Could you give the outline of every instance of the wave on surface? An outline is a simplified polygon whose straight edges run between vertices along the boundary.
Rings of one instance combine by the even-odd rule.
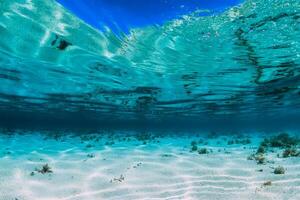
[[[240,116],[250,115],[273,114],[287,111],[296,113],[300,103],[299,77],[300,51],[300,2],[296,0],[250,0],[221,14],[202,17],[197,12],[169,22],[162,26],[152,26],[131,30],[129,34],[116,35],[109,30],[102,32],[92,28],[67,11],[53,0],[46,1],[38,0],[3,0],[0,6],[0,36],[0,110],[13,113],[17,111],[24,112],[55,113],[59,112],[74,113],[94,113],[89,117],[130,119],[145,118],[163,118],[171,116],[189,117],[206,116],[214,117],[235,115]]]

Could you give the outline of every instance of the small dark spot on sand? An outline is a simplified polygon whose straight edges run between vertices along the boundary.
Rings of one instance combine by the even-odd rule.
[[[115,178],[109,181],[112,183],[113,182],[123,182],[125,179],[125,177],[121,174],[119,178]]]
[[[48,164],[44,164],[46,165],[43,165],[41,169],[36,169],[36,171],[42,174],[53,173],[52,169],[51,168]]]
[[[162,157],[172,157],[172,155],[170,154],[162,154]]]
[[[264,154],[265,152],[265,147],[262,145],[260,145],[257,150],[256,154]]]
[[[197,151],[198,147],[196,146],[192,146],[191,148],[191,152]]]
[[[271,181],[267,181],[263,183],[263,186],[271,186],[272,184],[272,182]]]
[[[209,152],[206,148],[202,148],[198,150],[198,153],[201,154],[208,154]]]
[[[136,165],[132,167],[135,168],[142,166],[141,165],[143,164],[141,162]]]
[[[264,164],[265,162],[265,157],[263,155],[259,155],[255,157],[255,159],[258,165],[259,164]]]
[[[198,150],[197,143],[196,141],[192,141],[191,144],[191,152],[194,152]]]
[[[265,164],[266,160],[263,154],[253,154],[249,156],[248,155],[247,160],[254,160],[258,163],[256,164]]]
[[[94,158],[95,156],[95,154],[91,153],[92,154],[88,154],[87,157],[90,158]]]
[[[279,166],[274,169],[274,174],[285,174],[285,169],[281,166]]]

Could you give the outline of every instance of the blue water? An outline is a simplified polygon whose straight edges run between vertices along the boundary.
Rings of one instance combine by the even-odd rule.
[[[180,127],[216,127],[229,128],[243,126],[253,127],[270,126],[298,126],[300,97],[299,84],[300,42],[299,35],[299,0],[248,0],[243,2],[233,1],[210,1],[152,1],[141,2],[129,1],[90,1],[85,4],[81,1],[72,2],[68,1],[43,1],[5,0],[1,2],[0,31],[0,102],[1,122],[3,126],[33,125],[50,126],[58,125],[91,127],[95,126]]]
[[[185,0],[57,0],[0,0],[0,200],[129,200],[154,199],[213,200],[217,199],[240,200],[300,200],[300,194],[300,46],[300,0],[294,0]]]
[[[197,10],[208,10],[211,12],[220,12],[232,6],[234,6],[241,2],[241,0],[201,0],[203,1],[195,0],[190,1],[182,0],[146,0],[142,1],[138,0],[80,0],[75,1],[69,0],[59,0],[57,1],[63,5],[86,22],[99,29],[103,29],[103,27],[108,27],[113,30],[117,31],[128,32],[131,28],[142,27],[149,25],[161,25],[166,22],[180,17],[185,14],[188,14]]]

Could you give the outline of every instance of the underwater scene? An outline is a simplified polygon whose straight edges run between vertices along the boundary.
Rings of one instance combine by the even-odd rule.
[[[0,0],[0,200],[159,200],[300,200],[300,0],[143,0]]]

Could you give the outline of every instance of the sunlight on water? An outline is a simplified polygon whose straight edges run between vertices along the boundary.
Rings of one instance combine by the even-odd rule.
[[[100,32],[79,19],[54,0],[0,0],[0,200],[98,200],[102,199],[125,200],[155,199],[204,200],[250,200],[300,200],[300,141],[299,137],[300,91],[300,0],[248,0],[221,13],[200,10],[162,24],[130,29],[128,34],[115,32],[106,27]]]
[[[200,11],[184,16],[180,19],[171,21],[162,26],[150,26],[143,28],[130,30],[129,34],[116,35],[109,30],[101,32],[92,28],[67,11],[54,1],[28,0],[5,0],[1,2],[0,31],[0,79],[0,105],[1,110],[13,112],[18,111],[43,112],[48,113],[62,111],[74,113],[79,112],[90,112],[100,117],[132,119],[139,118],[162,118],[170,116],[189,117],[197,116],[246,115],[259,115],[262,110],[267,114],[287,111],[296,112],[295,108],[299,108],[300,25],[300,2],[296,0],[250,0],[221,14],[205,17],[198,16]]]

